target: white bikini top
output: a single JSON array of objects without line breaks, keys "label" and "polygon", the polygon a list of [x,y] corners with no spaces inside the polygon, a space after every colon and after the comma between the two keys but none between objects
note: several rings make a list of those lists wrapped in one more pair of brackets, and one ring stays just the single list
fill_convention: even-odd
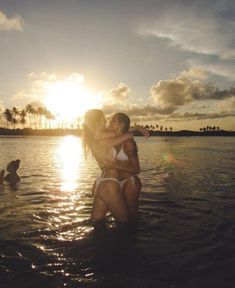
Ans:
[{"label": "white bikini top", "polygon": [[128,159],[128,157],[125,152],[123,148],[124,145],[122,143],[122,146],[119,152],[117,154],[117,150],[116,153],[116,159],[119,161],[127,161]]}]

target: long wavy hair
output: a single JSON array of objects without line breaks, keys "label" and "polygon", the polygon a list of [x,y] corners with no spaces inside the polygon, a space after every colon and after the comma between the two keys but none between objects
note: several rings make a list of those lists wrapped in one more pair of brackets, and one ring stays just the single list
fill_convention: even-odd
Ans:
[{"label": "long wavy hair", "polygon": [[95,134],[100,123],[100,121],[104,115],[102,111],[98,109],[92,109],[87,111],[84,117],[84,124],[83,131],[82,142],[85,156],[86,158],[88,154],[92,149],[92,145],[95,139]]},{"label": "long wavy hair", "polygon": [[126,114],[122,113],[117,113],[112,117],[115,117],[119,123],[119,124],[123,124],[123,128],[122,126],[121,131],[123,133],[129,132],[128,131],[130,127],[130,119]]}]

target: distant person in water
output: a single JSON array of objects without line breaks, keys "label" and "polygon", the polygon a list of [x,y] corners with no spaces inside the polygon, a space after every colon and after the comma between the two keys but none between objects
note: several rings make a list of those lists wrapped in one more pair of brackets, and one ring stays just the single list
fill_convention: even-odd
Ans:
[{"label": "distant person in water", "polygon": [[17,172],[18,169],[20,164],[20,160],[18,158],[17,160],[11,161],[7,166],[7,170],[8,174],[4,177],[5,173],[5,171],[4,169],[0,171],[0,184],[3,184],[4,181],[8,182],[11,186],[15,186],[16,184],[20,182],[20,178]]}]

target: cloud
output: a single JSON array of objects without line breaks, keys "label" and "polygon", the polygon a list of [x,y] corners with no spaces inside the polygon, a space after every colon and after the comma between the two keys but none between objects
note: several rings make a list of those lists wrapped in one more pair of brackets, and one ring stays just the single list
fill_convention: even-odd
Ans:
[{"label": "cloud", "polygon": [[22,31],[23,29],[23,24],[24,22],[21,16],[17,15],[16,15],[12,18],[8,18],[1,10],[0,13],[0,31],[3,30],[7,30],[7,31],[11,30],[15,30]]},{"label": "cloud", "polygon": [[187,4],[183,1],[160,6],[157,12],[155,12],[155,17],[145,20],[145,23],[140,25],[139,34],[147,36],[155,36],[153,37],[168,39],[170,45],[183,50],[199,54],[210,55],[215,55],[222,59],[235,59],[235,47],[234,49],[235,36],[234,32],[235,28],[235,22],[229,17],[224,17],[225,14],[230,12],[226,6],[227,1],[223,1],[225,5],[222,5],[221,1],[217,0],[212,3],[212,1],[198,1],[201,3],[194,5],[190,2]]},{"label": "cloud", "polygon": [[113,102],[118,102],[122,103],[129,98],[129,95],[131,91],[127,84],[123,83],[118,83],[120,84],[116,87],[112,89],[108,92],[106,96],[111,99],[115,101]]},{"label": "cloud", "polygon": [[162,113],[171,114],[179,108],[184,106],[189,103],[200,100],[222,100],[231,97],[235,95],[235,87],[230,87],[232,88],[222,90],[210,83],[205,83],[197,79],[193,79],[185,76],[191,76],[199,78],[204,78],[207,74],[202,71],[204,70],[194,70],[192,69],[188,71],[184,71],[178,76],[174,79],[166,80],[162,80],[157,83],[151,87],[150,92],[151,97],[154,103]]},{"label": "cloud", "polygon": [[175,120],[173,121],[180,120],[196,120],[209,119],[213,119],[229,117],[233,117],[235,116],[235,112],[226,112],[216,113],[218,112],[212,113],[202,113],[194,112],[196,113],[189,112],[186,112],[182,113],[175,113],[171,115],[172,116],[167,119],[170,120]]},{"label": "cloud", "polygon": [[[215,119],[229,117],[234,117],[235,113],[234,108],[226,111],[224,109],[220,111],[212,112],[214,111],[206,112],[177,112],[171,113],[161,114],[161,110],[159,114],[159,110],[157,107],[150,105],[145,105],[147,106],[139,107],[135,106],[127,107],[121,110],[116,107],[110,106],[104,106],[102,110],[103,110],[106,116],[109,117],[113,114],[119,112],[125,113],[130,117],[132,122],[136,122],[157,121],[183,121],[187,120],[189,121],[194,120],[211,119]],[[235,108],[235,102],[234,97],[233,102]]]},{"label": "cloud", "polygon": [[191,59],[187,61],[189,65],[195,67],[195,66],[199,68],[198,69],[206,70],[216,75],[219,75],[223,77],[227,78],[231,81],[234,81],[235,79],[235,63],[234,61],[220,60],[210,59],[210,57],[205,57],[201,58],[197,57],[198,58]]},{"label": "cloud", "polygon": [[120,107],[121,106],[105,105],[102,108],[102,109],[107,117],[109,117],[115,113],[120,112],[127,114],[131,119],[133,121],[146,121],[157,120],[162,119],[162,117],[159,113],[159,109],[156,107],[148,104],[144,106],[140,107],[133,105],[124,106]]},{"label": "cloud", "polygon": [[183,76],[187,78],[194,78],[203,80],[208,79],[209,73],[205,70],[201,68],[195,67],[193,67],[187,71],[183,71],[181,72],[181,76]]},{"label": "cloud", "polygon": [[218,104],[217,102],[217,109],[220,113],[233,112],[235,113],[235,96],[229,98],[219,102]]}]

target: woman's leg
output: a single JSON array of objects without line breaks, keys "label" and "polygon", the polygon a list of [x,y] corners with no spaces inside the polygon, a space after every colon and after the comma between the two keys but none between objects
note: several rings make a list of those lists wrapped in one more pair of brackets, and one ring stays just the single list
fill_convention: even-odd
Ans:
[{"label": "woman's leg", "polygon": [[[121,194],[119,183],[116,182],[111,180],[108,180],[101,183],[98,188],[96,197],[99,197],[106,205],[109,211],[110,211],[117,221],[122,222],[127,222],[128,220],[128,213],[126,203],[122,193]],[[97,207],[103,207],[104,209],[104,205],[101,205],[102,202],[98,201],[99,202],[95,204],[100,206]],[[100,214],[98,216],[102,215],[102,211],[101,214],[97,213],[98,214]]]},{"label": "woman's leg", "polygon": [[128,211],[129,220],[132,221],[136,221],[138,218],[138,208],[139,196],[142,186],[140,179],[136,176],[132,176],[134,177],[130,177],[124,185],[122,192],[123,192],[124,198],[125,199]]},{"label": "woman's leg", "polygon": [[108,211],[108,208],[106,204],[99,196],[95,195],[94,197],[92,210],[92,214],[91,216],[93,221],[97,221],[104,220],[105,216]]}]

